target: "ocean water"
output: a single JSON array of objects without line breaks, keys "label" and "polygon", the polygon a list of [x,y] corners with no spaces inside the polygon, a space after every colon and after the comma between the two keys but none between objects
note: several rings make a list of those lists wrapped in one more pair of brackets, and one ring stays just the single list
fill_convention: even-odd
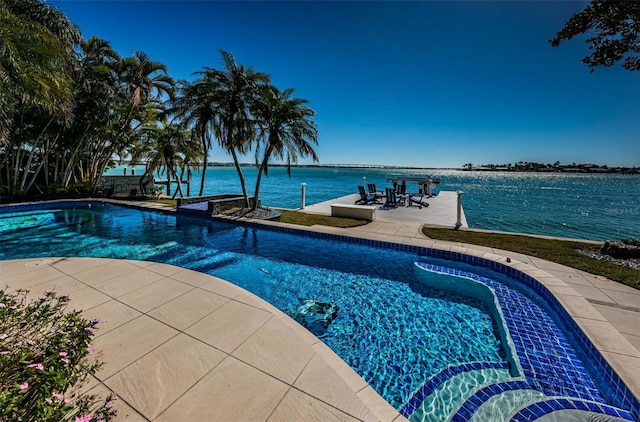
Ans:
[{"label": "ocean water", "polygon": [[[275,167],[269,170],[269,177],[263,177],[260,192],[260,199],[265,206],[299,209],[301,202],[301,184],[306,183],[306,204],[308,205],[357,192],[357,187],[366,177],[366,183],[375,183],[379,189],[391,185],[386,179],[396,176],[437,177],[442,179],[435,191],[462,191],[463,207],[469,227],[502,231],[595,240],[619,239],[640,236],[640,175],[600,174],[471,172],[437,169],[323,168],[304,167],[293,168],[289,178],[285,168]],[[241,193],[238,177],[234,167],[209,167],[207,171],[204,194]],[[253,194],[257,172],[254,167],[243,167],[249,193]],[[200,185],[200,173],[195,172],[192,180],[191,195],[197,195]],[[123,167],[117,167],[104,174],[123,174]],[[143,166],[136,166],[136,174],[142,174]]]}]

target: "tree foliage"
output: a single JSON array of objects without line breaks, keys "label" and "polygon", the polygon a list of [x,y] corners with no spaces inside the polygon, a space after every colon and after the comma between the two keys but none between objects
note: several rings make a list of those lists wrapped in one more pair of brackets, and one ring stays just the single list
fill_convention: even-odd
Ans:
[{"label": "tree foliage", "polygon": [[270,78],[268,74],[255,71],[251,68],[237,63],[234,57],[228,52],[220,50],[224,69],[206,68],[197,74],[201,76],[201,80],[196,82],[209,97],[213,121],[211,126],[220,146],[231,155],[240,181],[247,208],[249,203],[246,184],[238,156],[249,152],[255,139],[255,128],[250,111],[251,102],[259,95],[260,86],[270,83]]},{"label": "tree foliage", "polygon": [[254,208],[257,206],[262,175],[268,176],[269,160],[275,158],[284,161],[287,171],[290,177],[291,165],[297,163],[299,157],[310,156],[314,162],[318,162],[318,157],[311,144],[317,144],[317,129],[314,119],[315,113],[308,105],[308,101],[300,98],[292,98],[294,91],[293,87],[280,92],[275,86],[264,86],[261,93],[252,104],[252,111],[258,131],[257,142],[255,156],[258,172],[255,189],[255,199]]},{"label": "tree foliage", "polygon": [[222,66],[218,68],[203,67],[194,81],[175,83],[164,64],[153,60],[145,52],[137,51],[130,57],[120,57],[108,41],[93,37],[83,40],[78,28],[56,9],[41,0],[0,0],[0,195],[86,193],[95,192],[106,168],[127,159],[141,160],[148,165],[141,179],[141,193],[146,195],[154,186],[142,186],[145,175],[155,172],[166,172],[168,178],[182,180],[182,174],[201,164],[203,169],[200,196],[203,192],[209,150],[215,141],[233,158],[247,206],[250,202],[239,158],[255,151],[259,174],[267,176],[269,160],[285,161],[288,167],[303,155],[318,161],[311,144],[317,143],[317,130],[312,119],[315,115],[304,100],[291,97],[292,89],[281,92],[271,85],[269,76],[237,62],[231,53],[221,50]]},{"label": "tree foliage", "polygon": [[70,118],[72,87],[69,64],[73,52],[73,48],[81,39],[77,26],[70,22],[65,15],[45,3],[35,0],[2,0],[0,4],[0,145],[6,144],[8,132],[12,123],[16,107],[26,104],[41,108],[60,117]]},{"label": "tree foliage", "polygon": [[629,71],[640,70],[640,2],[636,0],[592,0],[590,4],[582,11],[573,15],[550,42],[553,47],[559,46],[563,42],[581,34],[586,34],[588,38],[584,41],[589,45],[590,55],[584,57],[581,61],[589,66],[592,72],[598,66],[610,67],[623,59],[622,66]]}]

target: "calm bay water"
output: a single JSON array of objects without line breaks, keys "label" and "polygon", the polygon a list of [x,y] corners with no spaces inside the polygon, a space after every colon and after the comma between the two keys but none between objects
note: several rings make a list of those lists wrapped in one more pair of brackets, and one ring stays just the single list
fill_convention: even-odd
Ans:
[{"label": "calm bay water", "polygon": [[[456,170],[429,169],[425,170],[361,168],[293,168],[289,179],[285,168],[271,168],[267,179],[263,177],[260,193],[262,205],[287,208],[299,208],[301,201],[301,183],[306,183],[306,204],[313,204],[357,192],[357,187],[366,176],[366,183],[376,183],[378,189],[390,186],[386,178],[397,176],[440,177],[441,181],[436,190],[463,191],[463,206],[469,227],[476,228],[595,240],[617,239],[640,236],[640,175],[540,173],[467,172]],[[209,167],[203,194],[238,193],[242,190],[234,167]],[[257,172],[255,168],[243,167],[249,193],[253,194]],[[200,173],[194,173],[190,195],[197,196],[200,185]],[[122,167],[110,170],[105,174],[123,174]],[[136,166],[136,174],[142,174],[144,167]]]}]

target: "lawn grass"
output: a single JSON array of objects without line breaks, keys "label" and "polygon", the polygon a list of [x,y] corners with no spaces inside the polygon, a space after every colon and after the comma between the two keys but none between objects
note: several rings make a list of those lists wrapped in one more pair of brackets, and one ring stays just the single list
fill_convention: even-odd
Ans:
[{"label": "lawn grass", "polygon": [[145,199],[141,201],[144,202],[151,202],[158,203],[170,206],[174,206],[174,208],[177,204],[177,200],[176,199],[164,198],[159,198],[157,199]]},{"label": "lawn grass", "polygon": [[306,226],[319,225],[344,228],[361,226],[367,224],[368,222],[364,220],[359,220],[347,218],[335,217],[324,215],[310,214],[297,211],[278,209],[281,213],[281,222],[286,223]]},{"label": "lawn grass", "polygon": [[619,282],[640,290],[640,270],[636,270],[609,262],[599,260],[580,254],[575,250],[599,250],[601,246],[591,243],[541,238],[532,236],[471,231],[446,228],[424,227],[422,232],[430,238],[440,240],[470,244],[511,251],[547,260],[588,272],[592,274],[604,276],[611,280]]}]

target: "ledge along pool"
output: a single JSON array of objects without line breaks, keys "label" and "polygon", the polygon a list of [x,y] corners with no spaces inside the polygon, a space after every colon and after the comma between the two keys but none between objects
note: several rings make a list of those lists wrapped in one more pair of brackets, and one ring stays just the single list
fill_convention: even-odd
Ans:
[{"label": "ledge along pool", "polygon": [[280,227],[266,228],[253,223],[243,224],[135,209],[98,202],[60,202],[56,203],[0,207],[0,256],[1,260],[53,256],[122,258],[163,262],[221,277],[263,298],[306,327],[330,347],[394,407],[411,420],[468,420],[493,415],[504,421],[516,416],[524,421],[566,408],[631,420],[639,414],[637,401],[597,352],[557,303],[532,279],[502,274],[500,264],[437,250],[367,241]]}]

